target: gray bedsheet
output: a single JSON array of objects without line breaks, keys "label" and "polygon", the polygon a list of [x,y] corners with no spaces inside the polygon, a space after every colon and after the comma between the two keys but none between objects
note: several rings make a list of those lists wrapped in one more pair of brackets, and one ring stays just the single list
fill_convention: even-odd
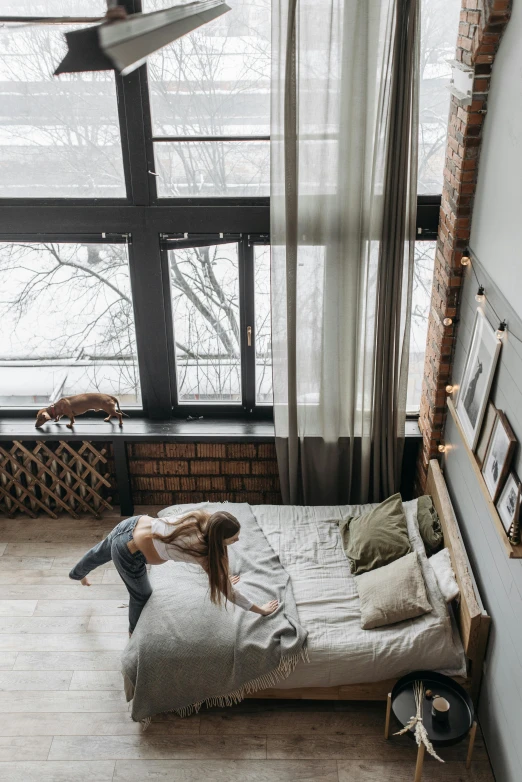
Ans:
[{"label": "gray bedsheet", "polygon": [[[275,685],[289,675],[297,663],[306,658],[306,632],[300,623],[289,576],[271,547],[247,504],[228,503],[225,509],[237,516],[241,524],[240,540],[230,548],[231,572],[241,576],[241,591],[259,605],[276,598],[280,603],[278,610],[268,617],[246,612],[230,603],[220,608],[211,603],[208,594],[208,577],[198,565],[171,562],[150,569],[153,592],[143,611],[134,633],[122,655],[122,669],[128,701],[132,698],[132,716],[134,720],[144,720],[156,714],[171,710],[186,716],[203,705],[230,705],[251,692]],[[176,506],[171,512],[179,514],[195,506]],[[207,509],[223,509],[222,505],[207,504]]]}]

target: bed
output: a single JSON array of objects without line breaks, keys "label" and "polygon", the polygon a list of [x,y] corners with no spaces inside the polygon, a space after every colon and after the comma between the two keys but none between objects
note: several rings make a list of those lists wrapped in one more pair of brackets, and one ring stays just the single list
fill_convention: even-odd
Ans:
[{"label": "bed", "polygon": [[361,630],[355,584],[342,548],[337,524],[342,517],[353,513],[354,506],[313,507],[252,505],[256,520],[290,576],[301,621],[308,631],[308,652],[310,663],[300,663],[287,680],[277,687],[257,692],[250,697],[269,698],[353,700],[357,699],[384,700],[399,676],[414,668],[434,668],[452,676],[469,690],[473,699],[477,700],[490,621],[483,607],[439,464],[433,459],[430,463],[426,493],[431,495],[443,529],[445,546],[449,549],[453,567],[460,589],[460,599],[449,612],[439,592],[420,537],[416,538],[413,520],[416,510],[416,500],[404,504],[411,543],[418,552],[422,551],[421,562],[433,612],[415,620],[371,631]]}]

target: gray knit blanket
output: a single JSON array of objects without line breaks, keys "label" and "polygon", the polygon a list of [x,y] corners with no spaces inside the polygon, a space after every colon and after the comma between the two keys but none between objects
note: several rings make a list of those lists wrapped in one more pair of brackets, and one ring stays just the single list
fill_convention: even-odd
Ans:
[{"label": "gray knit blanket", "polygon": [[[280,604],[276,612],[267,618],[244,610],[228,602],[220,608],[209,601],[208,576],[199,565],[168,562],[160,567],[152,567],[150,573],[153,592],[144,609],[134,632],[122,655],[122,670],[127,700],[132,700],[132,719],[145,722],[155,714],[173,711],[184,717],[206,705],[228,706],[238,702],[251,692],[274,686],[289,675],[300,660],[306,660],[306,632],[300,624],[289,576],[265,537],[248,504],[226,503],[226,509],[237,517],[241,525],[240,540],[229,548],[230,573],[240,575],[239,588],[258,606],[276,598]],[[161,512],[162,516],[188,512],[194,505],[178,505]],[[204,503],[205,510],[222,510],[224,505]]]}]

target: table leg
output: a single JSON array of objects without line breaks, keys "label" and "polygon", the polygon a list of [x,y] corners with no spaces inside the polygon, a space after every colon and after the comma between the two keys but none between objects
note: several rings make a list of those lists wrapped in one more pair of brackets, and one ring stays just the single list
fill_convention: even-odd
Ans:
[{"label": "table leg", "polygon": [[385,739],[389,739],[389,732],[391,712],[391,708],[392,702],[391,697],[391,693],[388,693],[387,700],[386,718],[384,735]]},{"label": "table leg", "polygon": [[417,760],[416,765],[414,782],[419,782],[421,781],[423,766],[425,750],[425,745],[421,742],[418,748]]},{"label": "table leg", "polygon": [[475,739],[476,735],[477,727],[477,721],[474,721],[472,726],[470,730],[468,750],[466,762],[466,769],[470,768]]}]

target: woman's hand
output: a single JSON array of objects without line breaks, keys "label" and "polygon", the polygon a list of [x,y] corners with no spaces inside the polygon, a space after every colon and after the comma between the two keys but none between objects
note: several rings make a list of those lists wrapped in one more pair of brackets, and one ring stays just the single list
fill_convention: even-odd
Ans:
[{"label": "woman's hand", "polygon": [[233,585],[237,584],[240,580],[240,576],[236,575],[230,575],[229,578],[230,581],[232,585]]},{"label": "woman's hand", "polygon": [[260,607],[260,612],[262,616],[267,616],[275,612],[278,608],[279,604],[277,600],[273,600]]}]

